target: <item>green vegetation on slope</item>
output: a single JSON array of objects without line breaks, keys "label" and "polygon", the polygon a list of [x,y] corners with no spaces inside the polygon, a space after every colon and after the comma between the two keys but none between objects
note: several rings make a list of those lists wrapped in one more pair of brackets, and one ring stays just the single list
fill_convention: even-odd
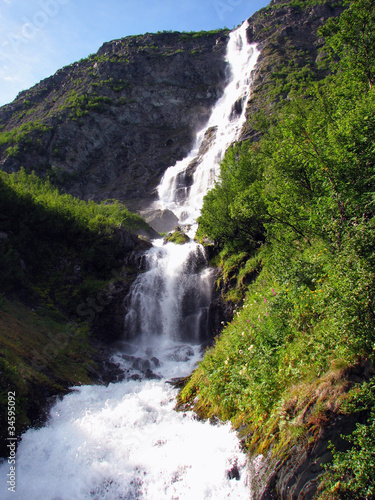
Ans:
[{"label": "green vegetation on slope", "polygon": [[[124,206],[116,202],[101,203],[87,202],[75,198],[70,195],[62,195],[47,181],[43,181],[34,174],[28,175],[22,170],[14,174],[0,173],[0,212],[1,230],[8,236],[0,241],[0,258],[4,264],[0,271],[0,284],[3,291],[13,290],[20,285],[33,288],[39,283],[44,287],[42,293],[51,296],[53,290],[60,294],[65,294],[64,303],[69,299],[72,287],[65,284],[63,278],[63,268],[59,274],[57,269],[66,256],[73,263],[75,257],[80,260],[80,272],[85,279],[85,275],[93,275],[99,280],[105,279],[109,272],[119,266],[119,260],[123,255],[123,246],[120,233],[125,230],[132,231],[147,226],[140,217],[130,213]],[[75,300],[78,292],[74,290]]]},{"label": "green vegetation on slope", "polygon": [[36,423],[42,415],[41,409],[45,408],[47,397],[66,393],[70,386],[90,383],[95,370],[94,351],[89,340],[89,332],[86,325],[69,322],[61,316],[57,321],[44,309],[38,306],[35,310],[17,301],[2,298],[0,304],[0,456],[7,456],[7,429],[8,391],[15,393],[16,403],[16,419],[15,424],[17,437],[28,426]]},{"label": "green vegetation on slope", "polygon": [[[373,366],[375,345],[375,265],[374,256],[375,216],[374,207],[375,95],[372,88],[375,59],[375,10],[372,0],[358,0],[336,21],[330,21],[321,33],[326,37],[325,51],[331,54],[333,75],[290,96],[290,102],[283,103],[276,125],[263,117],[257,117],[263,138],[256,144],[244,144],[231,149],[223,162],[220,181],[206,197],[197,237],[213,239],[222,249],[223,270],[229,276],[238,275],[237,285],[230,298],[243,298],[231,322],[201,363],[180,395],[180,403],[190,404],[204,416],[218,415],[221,419],[230,420],[247,435],[247,445],[253,453],[265,453],[272,448],[274,456],[284,457],[294,442],[301,442],[308,448],[321,427],[335,415],[349,413],[362,401],[363,388],[357,389],[349,375],[356,366]],[[369,415],[367,423],[359,425],[350,440],[353,446],[346,452],[334,452],[333,466],[327,471],[321,493],[324,498],[373,498],[375,483],[372,468],[375,446],[372,405],[368,399],[363,411]],[[372,392],[375,379],[368,381]],[[246,286],[246,276],[254,281]]]},{"label": "green vegetation on slope", "polygon": [[110,301],[106,293],[115,276],[120,274],[124,266],[124,258],[134,231],[148,226],[141,218],[131,213],[119,203],[110,201],[100,204],[78,200],[69,195],[62,195],[51,184],[21,170],[13,175],[0,172],[0,380],[0,456],[6,453],[6,423],[8,390],[17,393],[17,434],[38,417],[49,395],[65,392],[69,386],[88,382],[95,377],[95,357],[89,325],[83,321],[87,315],[78,307],[85,304],[87,298],[100,298],[99,305],[94,302],[95,311],[101,311]]}]

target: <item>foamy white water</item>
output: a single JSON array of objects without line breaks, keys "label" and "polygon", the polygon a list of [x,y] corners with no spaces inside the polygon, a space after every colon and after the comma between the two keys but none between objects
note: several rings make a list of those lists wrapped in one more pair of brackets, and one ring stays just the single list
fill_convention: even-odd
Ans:
[{"label": "foamy white water", "polygon": [[141,341],[148,343],[155,339],[159,342],[182,340],[199,343],[207,329],[208,311],[211,300],[211,292],[213,284],[213,275],[212,270],[206,267],[207,263],[203,248],[192,241],[182,245],[171,243],[163,244],[163,240],[156,240],[153,247],[149,250],[145,256],[147,271],[139,276],[132,288],[129,306],[130,310],[125,319],[125,329],[131,337],[141,336]]},{"label": "foamy white water", "polygon": [[[40,430],[30,430],[24,435],[17,454],[17,466],[16,493],[7,491],[6,485],[7,463],[1,466],[0,498],[23,500],[84,500],[89,499],[104,500],[160,500],[241,499],[248,498],[246,483],[246,458],[240,450],[237,438],[228,426],[215,426],[195,420],[193,415],[174,412],[176,390],[164,381],[128,381],[107,386],[87,386],[78,388],[53,407],[48,425]],[[241,474],[241,480],[229,479],[227,472],[234,468]],[[188,370],[192,368],[191,363],[181,363]]]},{"label": "foamy white water", "polygon": [[[173,500],[202,500],[249,499],[247,463],[236,435],[228,425],[214,425],[196,420],[193,414],[174,411],[177,391],[168,383],[169,379],[189,375],[202,354],[199,344],[206,329],[213,277],[211,270],[207,268],[203,248],[192,241],[181,246],[157,240],[145,256],[147,269],[134,283],[129,300],[129,312],[124,320],[128,339],[119,345],[113,359],[121,368],[127,380],[105,386],[79,387],[52,407],[48,424],[42,429],[27,431],[23,436],[16,457],[16,493],[8,491],[7,476],[9,469],[7,462],[0,465],[0,498],[23,500]],[[219,163],[229,145],[237,139],[244,122],[251,74],[259,54],[255,47],[246,44],[246,23],[230,35],[227,58],[232,70],[232,75],[222,98],[217,104],[205,129],[199,133],[195,147],[187,159],[168,169],[159,188],[159,207],[172,209],[182,222],[191,226],[187,231],[192,238],[195,232],[195,221],[201,210],[204,195],[212,185],[218,173]],[[178,175],[184,173],[194,159],[199,162],[191,187],[178,195]],[[205,154],[197,158],[198,152],[210,132],[212,138]]]}]

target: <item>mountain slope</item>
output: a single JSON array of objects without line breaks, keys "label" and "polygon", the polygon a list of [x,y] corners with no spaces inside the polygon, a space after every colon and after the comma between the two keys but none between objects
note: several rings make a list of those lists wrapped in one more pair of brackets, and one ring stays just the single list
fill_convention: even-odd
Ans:
[{"label": "mountain slope", "polygon": [[322,79],[327,73],[327,67],[319,67],[323,56],[319,51],[325,42],[318,34],[318,30],[329,18],[336,17],[344,10],[342,2],[335,0],[313,0],[309,1],[289,0],[272,0],[268,6],[255,13],[249,20],[248,39],[250,43],[257,43],[261,53],[255,73],[252,85],[252,96],[248,103],[247,114],[248,120],[243,133],[243,138],[258,139],[259,135],[254,118],[260,111],[265,114],[274,114],[290,93],[310,81]]},{"label": "mountain slope", "polygon": [[[100,201],[113,197],[125,203],[129,208],[139,210],[148,206],[155,196],[155,189],[166,169],[186,155],[192,144],[196,131],[206,123],[212,106],[220,96],[225,83],[227,66],[224,58],[228,35],[227,29],[214,32],[149,34],[129,37],[104,44],[96,54],[64,68],[31,89],[21,93],[14,102],[0,109],[0,167],[7,172],[17,171],[22,165],[27,171],[33,170],[40,176],[48,176],[53,183],[63,190],[81,198]],[[300,2],[277,0],[255,14],[249,19],[248,40],[259,45],[261,55],[254,76],[252,96],[247,109],[248,123],[244,128],[243,137],[257,139],[259,135],[253,120],[259,110],[269,114],[274,112],[290,91],[309,79],[322,78],[327,72],[318,69],[318,50],[322,43],[316,31],[329,17],[338,15],[342,10],[340,3],[334,0]]]},{"label": "mountain slope", "polygon": [[40,176],[47,176],[60,188],[83,199],[103,200],[113,197],[136,209],[148,204],[164,170],[186,155],[192,144],[196,132],[207,120],[212,106],[220,96],[226,79],[225,55],[227,36],[226,30],[209,33],[164,33],[133,36],[104,44],[96,54],[60,70],[54,75],[27,91],[21,93],[14,102],[0,109],[0,166],[7,172],[13,172],[24,166],[27,171],[33,170]]}]

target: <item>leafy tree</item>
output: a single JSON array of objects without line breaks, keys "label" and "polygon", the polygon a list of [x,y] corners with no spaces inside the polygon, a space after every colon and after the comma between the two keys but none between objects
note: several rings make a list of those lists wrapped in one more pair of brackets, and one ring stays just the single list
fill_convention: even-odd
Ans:
[{"label": "leafy tree", "polygon": [[321,30],[321,34],[326,37],[327,44],[326,47],[331,49],[333,55],[337,57],[339,62],[339,67],[348,70],[362,81],[367,82],[370,88],[373,86],[375,77],[375,13],[373,0],[355,0],[351,5],[338,19],[330,19]]},{"label": "leafy tree", "polygon": [[214,189],[207,194],[199,222],[198,238],[207,235],[221,245],[232,243],[236,246],[244,246],[250,249],[256,248],[263,239],[263,225],[265,221],[265,208],[262,196],[262,165],[257,161],[257,157],[247,143],[229,149],[221,165],[221,176]]}]

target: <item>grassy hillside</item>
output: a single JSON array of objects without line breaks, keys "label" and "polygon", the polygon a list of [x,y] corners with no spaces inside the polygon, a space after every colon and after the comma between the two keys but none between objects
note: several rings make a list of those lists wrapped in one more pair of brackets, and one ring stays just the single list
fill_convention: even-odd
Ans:
[{"label": "grassy hillside", "polygon": [[[135,230],[148,228],[142,219],[130,213],[120,204],[113,202],[97,204],[76,199],[69,195],[61,195],[51,184],[21,170],[16,174],[0,173],[0,314],[0,442],[6,444],[7,391],[16,391],[17,417],[17,434],[31,422],[35,423],[49,396],[66,392],[71,385],[87,383],[98,377],[96,362],[99,358],[95,348],[95,338],[91,326],[98,323],[100,314],[114,299],[117,281],[122,280],[122,289],[126,289],[126,282],[133,279],[137,271],[125,266],[127,254],[138,246]],[[91,315],[95,316],[95,323],[87,323]],[[0,450],[0,455],[7,452],[5,445]]]},{"label": "grassy hillside", "polygon": [[271,120],[259,115],[257,119],[262,138],[257,144],[244,143],[231,149],[222,164],[221,179],[205,199],[198,234],[200,238],[211,238],[222,250],[218,258],[223,270],[222,279],[233,283],[228,298],[238,303],[234,316],[180,394],[180,405],[191,406],[206,418],[215,415],[232,422],[242,433],[250,452],[268,454],[282,463],[297,445],[309,453],[323,431],[333,422],[348,418],[358,422],[351,436],[344,440],[334,439],[340,451],[333,446],[333,461],[319,481],[321,498],[374,499],[375,487],[373,468],[375,453],[374,415],[375,381],[374,375],[375,331],[374,191],[375,97],[373,89],[375,73],[375,9],[372,1],[358,0],[337,21],[332,20],[320,31],[326,42],[324,52],[330,61],[332,75],[318,83],[309,83],[289,95],[276,119]]},{"label": "grassy hillside", "polygon": [[[19,173],[9,174],[0,171],[0,213],[1,229],[4,234],[0,246],[1,259],[5,264],[0,272],[0,282],[4,290],[14,290],[20,283],[31,290],[38,283],[43,283],[44,289],[39,291],[48,295],[54,290],[63,294],[62,302],[65,306],[71,292],[70,282],[66,274],[70,271],[72,280],[76,271],[78,286],[89,274],[100,280],[106,277],[112,268],[117,268],[124,251],[123,235],[148,226],[140,217],[132,214],[121,204],[111,201],[100,204],[79,200],[69,195],[62,195],[47,181],[43,181],[34,174],[28,175],[22,169]],[[68,258],[71,269],[62,265]],[[77,263],[78,269],[74,270],[74,259],[78,259]]]}]

